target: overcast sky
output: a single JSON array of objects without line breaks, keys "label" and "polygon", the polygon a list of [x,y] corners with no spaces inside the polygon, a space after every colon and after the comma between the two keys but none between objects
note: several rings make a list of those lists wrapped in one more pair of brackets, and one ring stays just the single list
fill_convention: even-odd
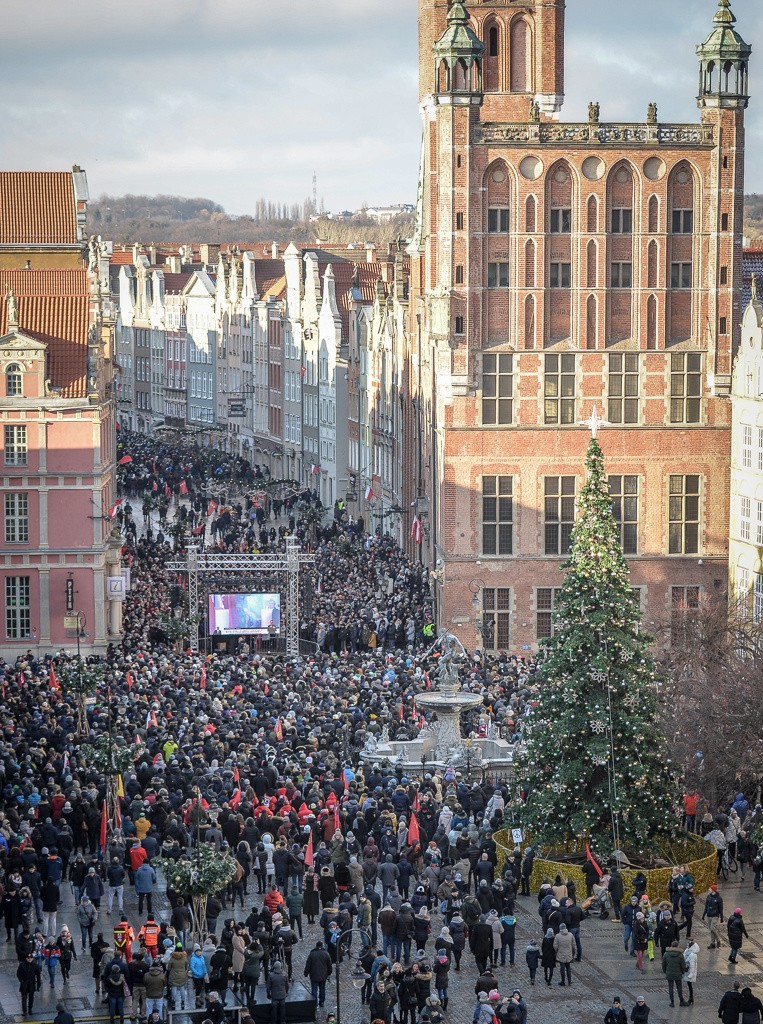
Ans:
[{"label": "overcast sky", "polygon": [[[314,169],[328,209],[414,201],[420,140],[417,104],[416,0],[107,0],[0,0],[4,28],[0,38],[1,149],[3,169],[59,169],[79,162],[88,172],[91,194],[168,193],[211,198],[233,213],[251,212],[257,196],[293,203],[309,195]],[[568,0],[567,93],[563,119],[585,119],[589,99],[601,100],[603,120],[643,119],[648,101],[658,101],[661,120],[695,120],[697,69],[694,46],[709,33],[716,0]],[[732,0],[740,32],[754,47],[748,127],[747,191],[763,191],[763,4],[758,0]]]}]

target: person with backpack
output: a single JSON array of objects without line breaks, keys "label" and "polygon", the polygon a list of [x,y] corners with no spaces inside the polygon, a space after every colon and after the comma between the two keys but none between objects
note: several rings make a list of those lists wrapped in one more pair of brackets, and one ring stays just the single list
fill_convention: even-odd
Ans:
[{"label": "person with backpack", "polygon": [[121,969],[118,963],[112,963],[105,977],[105,988],[108,1001],[109,1016],[111,1024],[115,1024],[115,1018],[119,1016],[119,1024],[124,1024],[124,1003],[127,984]]}]

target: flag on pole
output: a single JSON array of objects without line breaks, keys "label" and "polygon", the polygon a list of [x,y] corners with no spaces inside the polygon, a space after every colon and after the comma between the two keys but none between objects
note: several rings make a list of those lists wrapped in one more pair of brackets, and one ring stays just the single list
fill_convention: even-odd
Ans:
[{"label": "flag on pole", "polygon": [[403,722],[404,716],[404,709],[402,704],[400,704],[399,709],[399,720]]},{"label": "flag on pole", "polygon": [[408,826],[407,836],[408,844],[411,846],[420,842],[420,832],[416,814],[412,812],[410,822]]},{"label": "flag on pole", "polygon": [[240,785],[235,791],[230,798],[228,802],[230,808],[235,809],[238,807],[242,799],[242,791]]},{"label": "flag on pole", "polygon": [[61,774],[63,778],[68,774],[69,764],[69,756],[68,751],[64,752]]},{"label": "flag on pole", "polygon": [[118,460],[118,465],[126,465],[131,463],[134,461],[130,455],[125,455]]},{"label": "flag on pole", "polygon": [[373,489],[371,485],[368,485],[365,492],[365,498],[366,502],[370,502],[373,497]]},{"label": "flag on pole", "polygon": [[217,504],[214,500],[210,499],[208,503],[207,512],[207,516],[213,515],[217,508]]},{"label": "flag on pole", "polygon": [[277,740],[282,741],[283,739],[283,730],[282,723],[280,715],[276,723],[274,731]]},{"label": "flag on pole", "polygon": [[412,806],[414,811],[418,813],[420,810],[420,804],[419,791],[417,788],[414,798]]},{"label": "flag on pole", "polygon": [[117,795],[119,799],[124,798],[125,792],[124,790],[123,777],[121,773],[117,777]]},{"label": "flag on pole", "polygon": [[333,815],[334,819],[334,824],[335,832],[339,832],[341,835],[341,819],[340,821],[338,802],[334,805],[334,811]]},{"label": "flag on pole", "polygon": [[157,471],[156,459],[154,459],[152,465],[152,469],[155,474]]},{"label": "flag on pole", "polygon": [[585,850],[587,858],[593,866],[600,880],[603,874],[603,870],[593,856],[591,852],[589,844],[586,844]]},{"label": "flag on pole", "polygon": [[111,519],[115,518],[117,514],[117,511],[124,501],[124,499],[120,497],[108,510],[108,514]]},{"label": "flag on pole", "polygon": [[58,692],[60,689],[60,685],[57,679],[53,662],[51,661],[49,669],[49,679],[50,689],[55,692]]},{"label": "flag on pole", "polygon": [[201,674],[199,682],[199,686],[201,690],[206,690],[207,672],[206,665],[203,665]]},{"label": "flag on pole", "polygon": [[164,493],[167,498],[171,498],[172,494],[171,490],[168,484],[165,484],[164,489]]},{"label": "flag on pole", "polygon": [[107,843],[107,830],[108,826],[107,815],[107,802],[104,798],[102,810],[100,829],[100,848],[105,854]]},{"label": "flag on pole", "polygon": [[188,495],[188,487],[186,482],[184,479],[180,481],[179,490],[180,494],[184,495]]},{"label": "flag on pole", "polygon": [[313,834],[311,829],[307,845],[305,850],[304,859],[305,866],[312,867],[314,863]]},{"label": "flag on pole", "polygon": [[311,463],[310,469],[312,475],[318,475],[319,471],[319,468],[315,463]]},{"label": "flag on pole", "polygon": [[240,781],[240,773],[237,765],[234,770],[233,777],[234,781],[237,783],[241,782]]},{"label": "flag on pole", "polygon": [[419,517],[415,514],[412,524],[410,534],[410,538],[417,544],[421,543],[423,534],[422,526]]},{"label": "flag on pole", "polygon": [[146,719],[146,729],[153,727],[158,727],[158,722],[155,713],[153,709],[152,709],[148,711]]},{"label": "flag on pole", "polygon": [[128,671],[126,675],[126,680],[129,692],[133,687],[134,683],[133,678],[131,672]]}]

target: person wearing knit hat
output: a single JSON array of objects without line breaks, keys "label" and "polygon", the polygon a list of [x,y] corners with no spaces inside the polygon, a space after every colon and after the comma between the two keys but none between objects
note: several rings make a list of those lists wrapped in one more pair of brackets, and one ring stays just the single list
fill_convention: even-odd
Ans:
[{"label": "person wearing knit hat", "polygon": [[721,948],[722,944],[720,925],[724,922],[723,905],[723,900],[719,892],[716,884],[711,884],[705,901],[705,905],[701,920],[707,919],[710,932],[710,942],[709,949]]}]

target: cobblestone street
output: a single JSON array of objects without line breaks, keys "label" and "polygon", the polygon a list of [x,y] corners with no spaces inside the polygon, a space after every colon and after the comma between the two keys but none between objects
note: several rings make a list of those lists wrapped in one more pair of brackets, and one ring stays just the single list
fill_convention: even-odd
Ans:
[{"label": "cobblestone street", "polygon": [[[736,977],[741,984],[763,989],[763,899],[748,883],[728,883],[722,888],[727,913],[741,904],[750,936],[742,950],[736,969],[727,962],[728,948],[708,952],[707,929],[700,921],[702,904],[699,900],[694,933],[701,948],[694,1007],[671,1009],[658,960],[647,966],[647,975],[639,976],[633,959],[623,954],[621,925],[589,918],[582,926],[583,962],[573,965],[573,988],[559,988],[556,977],[550,988],[544,984],[541,969],[535,986],[531,986],[523,952],[530,937],[541,937],[534,897],[519,899],[516,967],[495,968],[502,994],[518,987],[528,1002],[528,1024],[600,1024],[613,996],[620,995],[629,1015],[637,994],[644,994],[651,1009],[650,1024],[679,1020],[698,1024],[716,1020],[719,1000]],[[94,995],[91,956],[79,952],[79,929],[76,924],[70,887],[63,887],[64,904],[57,924],[68,923],[77,941],[77,956],[69,985],[62,987],[59,973],[52,991],[45,974],[32,1016],[23,1018],[15,975],[17,965],[14,948],[0,934],[0,1006],[4,1021],[50,1021],[55,1014],[56,1000],[62,998],[77,1020],[107,1017],[106,1009]],[[477,975],[472,957],[466,952],[459,975],[451,971],[450,1002],[447,1017],[449,1024],[469,1024],[475,1004],[474,985]],[[349,961],[342,968],[341,1017],[345,1024],[368,1022],[368,1013],[360,1004],[359,993],[349,983]],[[294,949],[294,979],[301,982],[305,958],[320,934],[319,927],[305,927],[305,938]],[[110,940],[117,914],[106,916],[104,902],[96,930]],[[317,1019],[320,1023],[336,1007],[334,979],[327,986],[327,1002]],[[136,900],[131,891],[125,901],[132,926],[137,927]],[[154,901],[157,920],[167,915],[166,900],[162,894]],[[436,936],[442,920],[433,913],[432,932]],[[245,918],[252,900],[250,895],[245,912],[236,911],[236,920]]]}]

